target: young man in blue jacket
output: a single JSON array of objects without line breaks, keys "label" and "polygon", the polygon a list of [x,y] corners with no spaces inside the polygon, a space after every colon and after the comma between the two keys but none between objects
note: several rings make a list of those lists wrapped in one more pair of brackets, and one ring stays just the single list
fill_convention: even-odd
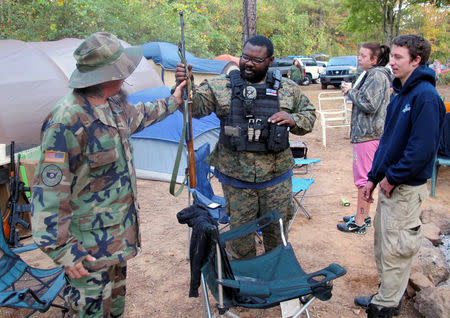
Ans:
[{"label": "young man in blue jacket", "polygon": [[426,65],[431,49],[429,42],[419,35],[403,35],[396,37],[393,41],[390,64],[394,75],[393,88],[397,94],[388,105],[384,131],[374,158],[371,170],[368,175],[368,181],[363,191],[364,199],[369,202],[373,201],[372,193],[378,182],[380,191],[374,224],[375,230],[374,248],[380,286],[377,293],[372,296],[360,296],[355,298],[355,304],[366,307],[369,318],[381,317],[388,318],[399,313],[401,299],[407,286],[413,257],[419,250],[422,240],[420,214],[420,206],[427,196],[426,181],[431,177],[434,160],[439,144],[441,130],[445,113],[445,107],[435,88],[435,72]]}]

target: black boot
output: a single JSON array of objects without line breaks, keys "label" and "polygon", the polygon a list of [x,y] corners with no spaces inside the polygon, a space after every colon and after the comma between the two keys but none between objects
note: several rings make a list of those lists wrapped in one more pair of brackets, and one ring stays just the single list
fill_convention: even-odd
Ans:
[{"label": "black boot", "polygon": [[369,318],[392,318],[394,313],[395,308],[391,307],[384,307],[376,305],[371,303],[366,311],[368,315],[366,316]]}]

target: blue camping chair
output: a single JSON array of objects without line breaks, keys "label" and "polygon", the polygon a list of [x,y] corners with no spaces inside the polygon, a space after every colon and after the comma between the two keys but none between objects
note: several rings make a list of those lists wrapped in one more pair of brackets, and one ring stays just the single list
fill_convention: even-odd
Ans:
[{"label": "blue camping chair", "polygon": [[299,166],[302,167],[307,166],[306,171],[309,171],[310,173],[308,178],[299,178],[295,176],[295,171],[292,180],[292,187],[293,197],[296,207],[296,209],[292,219],[289,224],[288,228],[288,232],[289,232],[296,217],[300,209],[301,209],[308,219],[311,219],[311,217],[302,204],[306,193],[309,188],[315,181],[313,177],[313,167],[314,163],[320,162],[320,159],[294,159],[295,163],[294,169]]},{"label": "blue camping chair", "polygon": [[440,142],[439,148],[434,164],[432,173],[431,184],[431,191],[430,196],[435,198],[435,191],[438,173],[439,167],[442,166],[450,166],[450,113],[446,113],[443,126],[443,131]]},{"label": "blue camping chair", "polygon": [[[192,194],[194,204],[198,204],[206,208],[217,223],[224,224],[221,228],[222,229],[229,225],[230,219],[225,210],[226,202],[223,197],[215,195],[210,182],[213,175],[213,172],[209,164],[205,161],[210,153],[210,143],[205,143],[194,151],[195,164],[196,168],[196,178],[197,184],[196,188],[190,188],[189,185],[187,187],[189,191],[188,198],[188,206],[191,206],[191,199],[190,195]],[[189,259],[190,235],[190,229],[188,226],[187,239],[187,246],[188,254],[187,259]]]},{"label": "blue camping chair", "polygon": [[194,204],[198,204],[207,208],[209,212],[218,223],[223,224],[228,224],[230,219],[226,212],[225,207],[226,203],[223,197],[215,195],[210,182],[212,175],[212,170],[209,164],[205,161],[210,153],[210,147],[209,143],[205,143],[196,150],[194,154],[195,160],[197,184],[196,188],[188,188],[193,197]]},{"label": "blue camping chair", "polygon": [[26,264],[19,256],[12,252],[5,241],[2,226],[0,226],[0,307],[23,308],[32,310],[32,312],[25,317],[29,317],[37,311],[41,312],[45,312],[52,306],[62,309],[62,318],[68,310],[64,305],[52,304],[56,297],[63,299],[59,294],[66,284],[65,273],[62,268],[42,269],[37,269]]},{"label": "blue camping chair", "polygon": [[[202,297],[205,303],[205,316],[213,318],[207,291],[207,287],[218,302],[218,314],[240,317],[228,310],[233,307],[258,308],[269,308],[292,299],[300,298],[303,305],[293,317],[297,317],[304,311],[309,318],[308,308],[315,298],[325,301],[331,298],[332,280],[345,274],[346,270],[338,264],[331,264],[325,268],[309,274],[304,271],[298,262],[292,247],[285,239],[282,219],[278,211],[272,211],[256,220],[222,233],[215,231],[216,235],[209,235],[217,238],[212,240],[209,255],[201,270],[201,277]],[[250,259],[236,260],[229,260],[225,251],[226,242],[254,233],[273,222],[277,222],[280,224],[282,244],[272,251]]]}]

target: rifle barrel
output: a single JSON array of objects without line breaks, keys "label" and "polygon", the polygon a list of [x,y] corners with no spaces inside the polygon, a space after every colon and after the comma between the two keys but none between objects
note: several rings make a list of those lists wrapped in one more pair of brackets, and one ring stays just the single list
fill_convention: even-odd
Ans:
[{"label": "rifle barrel", "polygon": [[196,172],[194,152],[193,141],[192,116],[192,111],[191,107],[192,103],[190,93],[192,86],[191,80],[189,76],[189,71],[186,56],[185,41],[183,12],[182,9],[179,13],[180,17],[181,35],[180,54],[180,61],[184,64],[187,81],[187,84],[183,92],[184,105],[185,109],[185,114],[187,110],[186,145],[187,145],[188,157],[189,184],[191,188],[196,188]]}]

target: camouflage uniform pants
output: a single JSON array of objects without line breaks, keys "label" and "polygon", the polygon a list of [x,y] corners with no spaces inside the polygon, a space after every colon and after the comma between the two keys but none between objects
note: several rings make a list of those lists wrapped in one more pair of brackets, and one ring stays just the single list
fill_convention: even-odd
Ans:
[{"label": "camouflage uniform pants", "polygon": [[91,317],[122,317],[125,305],[126,283],[126,262],[122,262],[98,271],[91,272],[89,277],[85,277],[78,279],[73,279],[67,276],[68,283],[64,291],[64,295],[66,300],[70,305],[69,317]]},{"label": "camouflage uniform pants", "polygon": [[[223,183],[222,187],[226,201],[226,206],[227,212],[231,219],[230,224],[232,228],[254,220],[268,212],[277,209],[282,216],[283,221],[285,225],[292,216],[294,210],[292,198],[292,182],[290,177],[289,179],[273,186],[262,189],[237,188]],[[255,239],[253,234],[239,239],[232,241],[232,250],[241,258],[248,258],[256,255]],[[274,223],[262,230],[265,252],[272,250],[281,243],[279,223]]]}]

